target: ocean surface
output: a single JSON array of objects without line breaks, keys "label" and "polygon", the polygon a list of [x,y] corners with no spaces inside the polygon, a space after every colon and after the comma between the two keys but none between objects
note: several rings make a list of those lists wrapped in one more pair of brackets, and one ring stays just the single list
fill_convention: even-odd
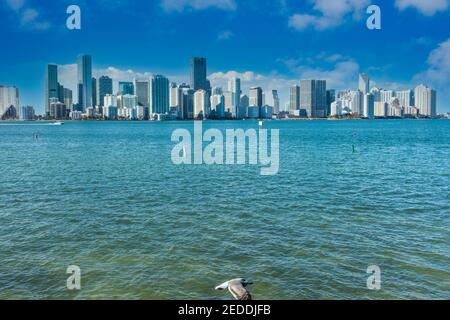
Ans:
[{"label": "ocean surface", "polygon": [[[0,299],[231,299],[227,293],[213,291],[215,286],[231,278],[246,277],[254,281],[251,291],[255,299],[450,299],[450,121],[393,120],[389,121],[271,121],[264,124],[267,129],[280,129],[280,171],[276,176],[260,176],[260,166],[174,165],[171,160],[171,133],[178,128],[194,129],[191,122],[146,123],[142,122],[67,122],[63,127],[38,123],[0,122]],[[257,128],[259,123],[251,121],[205,122],[204,129]],[[78,265],[81,269],[81,291],[69,291],[66,287],[68,265]],[[367,268],[370,264],[381,267],[381,291],[367,290]]]}]

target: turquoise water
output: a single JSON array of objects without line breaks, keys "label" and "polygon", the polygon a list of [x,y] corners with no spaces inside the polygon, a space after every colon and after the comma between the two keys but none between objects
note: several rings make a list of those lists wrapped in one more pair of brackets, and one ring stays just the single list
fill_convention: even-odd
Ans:
[{"label": "turquoise water", "polygon": [[[53,299],[229,299],[228,294],[213,291],[213,287],[231,278],[246,277],[253,279],[252,293],[256,299],[450,299],[450,121],[277,121],[265,123],[266,128],[280,128],[280,170],[277,176],[261,176],[259,166],[174,166],[169,155],[174,144],[169,140],[174,129],[194,127],[190,122],[156,123],[67,123],[63,126],[0,123],[0,298]],[[366,289],[368,265],[379,265],[382,272],[382,287],[379,292]],[[81,266],[81,291],[67,291],[66,286],[68,265]],[[207,122],[204,128],[257,128],[257,122]],[[34,132],[40,135],[36,142],[33,137]]]}]

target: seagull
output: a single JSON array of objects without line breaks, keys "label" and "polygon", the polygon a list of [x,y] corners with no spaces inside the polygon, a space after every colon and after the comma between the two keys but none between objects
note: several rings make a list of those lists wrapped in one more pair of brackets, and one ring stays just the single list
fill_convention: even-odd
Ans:
[{"label": "seagull", "polygon": [[229,291],[233,296],[236,300],[252,300],[252,296],[246,288],[249,285],[253,284],[253,282],[247,280],[242,278],[238,278],[240,279],[236,279],[228,281],[216,287],[215,290],[224,290],[228,289]]}]

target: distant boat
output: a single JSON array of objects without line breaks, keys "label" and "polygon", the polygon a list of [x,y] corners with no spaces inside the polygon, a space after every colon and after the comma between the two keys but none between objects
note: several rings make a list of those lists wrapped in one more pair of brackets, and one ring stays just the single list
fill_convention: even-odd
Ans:
[{"label": "distant boat", "polygon": [[53,123],[51,124],[53,125],[64,125],[64,122],[55,122]]}]

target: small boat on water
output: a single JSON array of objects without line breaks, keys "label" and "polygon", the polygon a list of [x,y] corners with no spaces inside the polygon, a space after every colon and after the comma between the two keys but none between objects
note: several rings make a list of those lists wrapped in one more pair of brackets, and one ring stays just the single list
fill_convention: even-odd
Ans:
[{"label": "small boat on water", "polygon": [[52,123],[52,125],[64,125],[64,122],[61,122],[60,121]]}]

